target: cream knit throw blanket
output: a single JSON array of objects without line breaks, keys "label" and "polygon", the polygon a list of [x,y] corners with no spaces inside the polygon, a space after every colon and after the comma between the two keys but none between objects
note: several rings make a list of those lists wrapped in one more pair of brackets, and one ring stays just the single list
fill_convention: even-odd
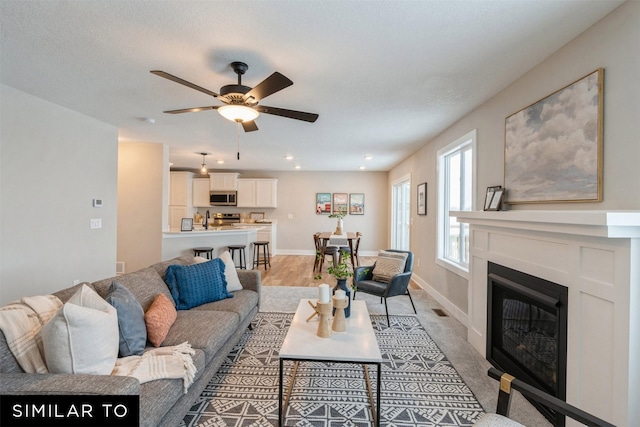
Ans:
[{"label": "cream knit throw blanket", "polygon": [[[9,347],[22,369],[27,373],[48,373],[40,331],[42,326],[49,321],[63,304],[56,296],[52,295],[25,297],[0,308],[0,326]],[[185,393],[194,380],[196,369],[191,356],[195,353],[188,341],[179,345],[157,348],[148,350],[141,356],[131,356],[117,359],[112,375],[131,376],[137,378],[141,383],[164,378],[175,378],[183,380],[183,392]]]},{"label": "cream knit throw blanket", "polygon": [[111,375],[131,376],[137,378],[141,384],[150,381],[163,378],[183,379],[183,393],[186,394],[189,387],[193,382],[196,372],[196,368],[193,362],[192,356],[195,352],[187,341],[183,343],[175,346],[160,347],[146,350],[141,356],[130,356],[118,359]]},{"label": "cream knit throw blanket", "polygon": [[38,296],[26,297],[0,308],[0,328],[5,336],[7,344],[23,370],[28,373],[47,373],[48,370],[44,360],[44,353],[40,329],[57,311],[63,304],[55,295]]}]

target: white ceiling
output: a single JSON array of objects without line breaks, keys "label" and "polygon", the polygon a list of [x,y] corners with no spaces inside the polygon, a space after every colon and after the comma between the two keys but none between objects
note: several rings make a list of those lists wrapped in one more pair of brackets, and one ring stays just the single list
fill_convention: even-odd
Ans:
[{"label": "white ceiling", "polygon": [[[358,170],[361,165],[370,171],[386,171],[620,5],[618,0],[554,0],[294,1],[140,1],[52,1],[0,0],[0,82],[118,127],[121,140],[168,143],[173,166],[198,168],[203,159],[197,152],[211,152],[206,161],[210,168],[233,170],[294,170],[295,164],[307,171]],[[314,124],[265,114],[256,119],[260,131],[240,134],[241,159],[236,161],[237,125],[222,118],[215,110],[169,116],[163,110],[222,104],[219,100],[149,73],[157,68],[216,92],[224,85],[237,82],[229,64],[240,60],[250,65],[242,83],[252,87],[277,70],[295,83],[260,103],[276,107],[318,113],[320,118]],[[214,159],[225,159],[224,165],[214,165]],[[155,125],[140,119],[155,118]]]}]

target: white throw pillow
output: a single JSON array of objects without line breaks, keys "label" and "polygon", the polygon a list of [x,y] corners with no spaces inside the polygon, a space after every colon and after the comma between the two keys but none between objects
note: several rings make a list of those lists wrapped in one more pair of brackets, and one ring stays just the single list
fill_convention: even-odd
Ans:
[{"label": "white throw pillow", "polygon": [[373,280],[388,283],[396,275],[404,272],[405,265],[408,254],[404,253],[386,251],[380,250],[372,274]]},{"label": "white throw pillow", "polygon": [[225,265],[225,277],[227,281],[227,291],[232,292],[244,289],[243,288],[240,282],[233,259],[228,251],[224,251],[220,256]]},{"label": "white throw pillow", "polygon": [[57,312],[48,323],[43,326],[41,332],[46,362],[49,372],[56,373],[110,375],[115,365],[118,356],[119,340],[118,320],[116,309],[107,302],[88,286],[83,285]]}]

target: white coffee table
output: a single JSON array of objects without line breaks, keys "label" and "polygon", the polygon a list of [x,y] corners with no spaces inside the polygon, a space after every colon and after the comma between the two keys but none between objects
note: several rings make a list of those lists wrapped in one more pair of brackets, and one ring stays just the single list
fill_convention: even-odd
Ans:
[{"label": "white coffee table", "polygon": [[[337,363],[358,363],[362,364],[370,402],[372,415],[375,427],[380,425],[381,374],[382,358],[367,309],[364,301],[351,301],[351,314],[347,321],[347,332],[333,332],[330,338],[321,338],[316,335],[318,324],[318,316],[307,322],[314,311],[309,302],[315,304],[316,300],[302,299],[299,304],[289,329],[279,353],[279,426],[283,426],[284,418],[290,395],[295,379],[298,364],[302,361],[327,361]],[[294,362],[287,395],[283,397],[283,363],[287,360]],[[377,368],[377,381],[375,411],[373,397],[367,364],[375,364]]]}]

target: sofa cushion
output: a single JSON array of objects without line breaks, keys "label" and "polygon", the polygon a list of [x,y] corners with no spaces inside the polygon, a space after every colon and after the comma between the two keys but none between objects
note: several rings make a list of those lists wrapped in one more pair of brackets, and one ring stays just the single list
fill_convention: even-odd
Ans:
[{"label": "sofa cushion", "polygon": [[193,310],[203,310],[224,311],[236,313],[240,316],[240,319],[245,319],[253,309],[255,309],[258,304],[259,295],[253,291],[244,289],[239,291],[234,292],[234,298],[204,304],[200,306],[193,308]]},{"label": "sofa cushion", "polygon": [[144,321],[146,325],[148,338],[149,342],[156,347],[159,347],[165,339],[171,327],[175,321],[177,316],[177,313],[172,301],[169,300],[164,294],[160,293],[156,298],[150,307],[144,315]]},{"label": "sofa cushion", "polygon": [[178,257],[168,260],[164,261],[154,264],[151,268],[155,269],[164,282],[165,277],[166,269],[171,265],[190,265],[194,263],[194,255],[185,255],[184,256]]},{"label": "sofa cushion", "polygon": [[112,282],[116,280],[128,289],[135,297],[142,307],[144,311],[148,310],[158,293],[165,293],[170,300],[174,301],[165,283],[154,268],[149,267],[137,271],[91,283],[100,296],[105,297]]},{"label": "sofa cushion", "polygon": [[381,282],[388,283],[394,276],[403,272],[408,254],[406,253],[400,253],[380,250],[378,256],[378,257],[373,270],[372,275],[373,280]]},{"label": "sofa cushion", "polygon": [[88,286],[82,286],[58,311],[49,322],[42,327],[41,333],[48,370],[52,373],[81,373],[101,375],[109,375],[112,371],[118,355],[119,341],[117,311]]},{"label": "sofa cushion", "polygon": [[116,309],[118,322],[119,336],[119,357],[125,357],[135,355],[141,355],[144,351],[147,339],[147,330],[144,317],[144,312],[141,306],[130,291],[116,280],[111,285],[105,299],[110,304]]},{"label": "sofa cushion", "polygon": [[224,262],[218,258],[207,262],[188,266],[170,265],[166,271],[165,279],[175,302],[177,310],[186,310],[201,305],[205,303],[234,297],[227,290],[227,284],[224,274],[225,267]]},{"label": "sofa cushion", "polygon": [[238,314],[230,312],[216,311],[190,310],[178,311],[176,321],[170,330],[162,346],[170,346],[179,344],[188,341],[194,349],[202,349],[205,353],[205,360],[207,365],[215,355],[235,332],[240,322]]}]

